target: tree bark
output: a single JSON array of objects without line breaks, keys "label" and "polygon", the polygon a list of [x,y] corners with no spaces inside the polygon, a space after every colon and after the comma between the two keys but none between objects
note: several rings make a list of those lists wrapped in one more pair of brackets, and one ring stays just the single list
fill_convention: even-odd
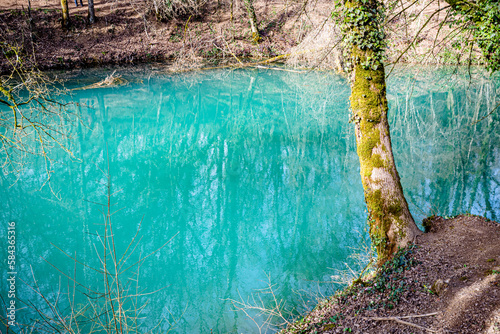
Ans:
[{"label": "tree bark", "polygon": [[62,27],[63,29],[67,29],[69,26],[70,22],[69,17],[69,13],[68,4],[67,0],[61,0],[62,12]]},{"label": "tree bark", "polygon": [[88,0],[88,20],[89,24],[94,24],[95,22],[95,15],[94,4],[94,0]]},{"label": "tree bark", "polygon": [[255,11],[253,4],[253,0],[244,0],[245,5],[249,19],[249,21],[252,33],[252,39],[255,43],[259,43],[261,39],[260,32],[259,34],[257,21]]},{"label": "tree bark", "polygon": [[[407,204],[393,157],[389,126],[387,117],[388,107],[386,93],[385,71],[382,63],[376,56],[372,48],[363,44],[358,45],[354,44],[351,50],[351,58],[355,60],[353,66],[350,102],[354,121],[358,155],[360,162],[360,171],[369,218],[369,233],[378,255],[379,263],[385,262],[400,247],[404,247],[414,240],[421,232],[416,225]],[[364,2],[352,1],[345,4],[355,7],[361,11],[374,12],[373,8],[377,8],[377,0],[365,0]]]}]

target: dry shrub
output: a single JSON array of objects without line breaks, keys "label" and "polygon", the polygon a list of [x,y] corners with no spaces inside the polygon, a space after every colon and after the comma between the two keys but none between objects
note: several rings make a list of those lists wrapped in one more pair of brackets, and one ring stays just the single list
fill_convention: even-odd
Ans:
[{"label": "dry shrub", "polygon": [[155,15],[158,20],[167,20],[183,18],[187,18],[191,16],[197,17],[202,15],[206,6],[208,2],[207,0],[146,0],[147,5],[150,9],[154,10]]},{"label": "dry shrub", "polygon": [[[480,61],[480,53],[477,47],[473,45],[473,37],[462,27],[452,27],[448,25],[451,19],[449,6],[444,2],[436,0],[424,0],[420,1],[406,0],[385,0],[386,14],[386,20],[384,27],[387,37],[386,63],[451,64],[475,64]],[[338,70],[342,68],[342,51],[340,46],[341,34],[332,19],[324,17],[321,22],[308,22],[314,26],[305,36],[301,43],[291,50],[291,54],[287,63],[293,66],[311,67]],[[321,16],[320,13],[332,13],[329,9],[318,5],[314,6],[307,6],[308,17]],[[308,15],[314,12],[316,15]]]},{"label": "dry shrub", "polygon": [[287,64],[296,67],[309,68],[330,69],[341,70],[343,62],[342,59],[342,51],[340,43],[342,38],[340,30],[332,19],[331,14],[335,7],[332,1],[318,0],[301,2],[300,7],[297,13],[297,17],[293,22],[292,31],[295,26],[298,26],[295,30],[297,34],[296,40],[300,43],[290,50]]},{"label": "dry shrub", "polygon": [[302,67],[301,66],[325,69],[332,69],[341,70],[343,65],[341,48],[340,47],[341,36],[340,31],[335,25],[332,20],[326,20],[308,33],[300,44],[291,49],[291,54],[287,61],[287,64],[297,67]]},{"label": "dry shrub", "polygon": [[390,0],[385,2],[387,15],[385,29],[387,36],[388,46],[386,54],[388,62],[428,64],[461,64],[476,63],[480,58],[480,52],[474,45],[472,35],[463,27],[449,27],[452,20],[451,10],[447,3],[439,0],[424,0],[420,1],[404,0]]},{"label": "dry shrub", "polygon": [[195,50],[191,48],[182,48],[172,63],[169,67],[171,72],[181,72],[193,70],[202,68],[204,63],[202,57],[196,54]]}]

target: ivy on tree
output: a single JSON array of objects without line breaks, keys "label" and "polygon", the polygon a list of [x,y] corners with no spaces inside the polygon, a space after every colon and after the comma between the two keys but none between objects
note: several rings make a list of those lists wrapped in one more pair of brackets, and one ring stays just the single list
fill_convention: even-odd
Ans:
[{"label": "ivy on tree", "polygon": [[[386,45],[386,36],[382,28],[383,21],[385,18],[385,12],[383,4],[377,1],[361,0],[355,5],[351,2],[346,2],[339,0],[335,1],[335,9],[332,14],[332,17],[340,27],[343,37],[343,43],[344,55],[347,60],[346,65],[348,69],[352,69],[354,65],[361,64],[365,70],[370,68],[377,70],[383,60],[383,56]],[[371,55],[367,56],[362,62],[360,55],[352,53],[353,46],[362,51],[370,50]]]},{"label": "ivy on tree", "polygon": [[351,89],[350,104],[355,131],[357,150],[360,163],[360,171],[368,213],[369,234],[378,256],[378,263],[381,264],[391,258],[398,248],[402,248],[415,241],[416,237],[420,233],[409,210],[400,181],[393,155],[387,116],[388,108],[383,58],[386,45],[383,24],[385,18],[383,3],[378,0],[345,0],[344,2],[336,1],[336,9],[331,16],[341,28],[343,40],[343,48],[351,81]]},{"label": "ivy on tree", "polygon": [[450,25],[463,25],[472,32],[475,41],[481,50],[486,62],[486,67],[492,71],[496,71],[500,70],[500,2],[497,0],[478,0],[474,1],[452,0],[445,0],[452,8],[454,12],[453,19]]}]

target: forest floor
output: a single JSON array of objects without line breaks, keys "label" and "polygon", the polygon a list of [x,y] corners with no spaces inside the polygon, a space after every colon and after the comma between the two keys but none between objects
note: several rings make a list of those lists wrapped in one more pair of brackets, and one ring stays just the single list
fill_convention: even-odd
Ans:
[{"label": "forest floor", "polygon": [[[95,0],[96,23],[92,25],[87,24],[87,6],[75,6],[74,1],[69,1],[71,26],[69,30],[64,31],[61,27],[61,11],[59,1],[31,0],[32,29],[30,26],[26,0],[0,0],[0,32],[5,32],[4,40],[11,45],[20,46],[30,55],[34,49],[37,64],[40,69],[64,69],[115,65],[130,65],[148,62],[159,62],[168,64],[174,70],[195,69],[232,63],[263,60],[287,53],[296,44],[301,34],[305,33],[305,23],[296,21],[297,13],[300,9],[298,5],[281,6],[281,1],[264,1],[256,2],[256,9],[263,18],[260,22],[261,42],[257,46],[252,41],[247,18],[242,6],[234,6],[232,20],[229,4],[223,1],[210,1],[206,9],[207,15],[202,17],[188,17],[176,19],[167,22],[157,21],[152,13],[148,12],[144,1],[136,0],[121,2],[114,0]],[[5,60],[0,57],[1,74],[9,71],[9,67]],[[315,15],[315,21],[325,20],[328,16],[329,11],[327,7],[323,15]]]},{"label": "forest floor", "polygon": [[[287,65],[339,69],[342,65],[342,52],[339,46],[339,33],[329,16],[335,4],[328,0],[304,1],[300,0],[254,0],[262,41],[258,44],[253,44],[247,17],[241,1],[234,1],[232,6],[229,0],[207,1],[203,14],[196,17],[182,17],[168,21],[158,21],[146,0],[95,0],[96,24],[90,25],[87,21],[87,5],[75,7],[74,0],[69,0],[70,28],[66,30],[61,29],[61,11],[59,1],[51,0],[0,0],[0,42],[17,48],[41,69],[65,69],[158,62],[168,64],[172,71],[190,70],[230,64],[255,63],[271,60],[287,61]],[[404,8],[403,14],[388,19],[386,30],[388,36],[387,61],[426,64],[468,64],[470,59],[476,64],[478,52],[475,48],[468,50],[466,38],[447,26],[448,16],[442,7],[443,3],[435,0],[412,1],[404,0],[391,10],[396,13]],[[9,73],[11,67],[3,54],[0,58],[0,73]],[[28,1],[32,4],[28,12]]]},{"label": "forest floor", "polygon": [[427,220],[430,225],[430,231],[419,236],[415,246],[399,253],[375,275],[364,279],[322,302],[307,316],[287,328],[283,333],[440,333],[500,333],[500,224],[480,217],[465,215],[461,215],[453,218],[432,217]]}]

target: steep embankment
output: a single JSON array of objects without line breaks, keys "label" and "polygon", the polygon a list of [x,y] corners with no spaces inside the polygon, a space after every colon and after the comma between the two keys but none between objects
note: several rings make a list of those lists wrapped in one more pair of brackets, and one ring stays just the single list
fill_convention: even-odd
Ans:
[{"label": "steep embankment", "polygon": [[430,332],[443,333],[500,333],[500,224],[479,217],[462,215],[451,219],[436,217],[428,219],[430,231],[420,236],[416,246],[399,253],[393,260],[385,265],[376,276],[349,287],[329,300],[320,303],[310,314],[287,329],[283,333],[426,333]]},{"label": "steep embankment", "polygon": [[[0,41],[24,50],[25,54],[31,56],[34,52],[39,68],[44,69],[134,64],[148,62],[159,62],[171,64],[173,70],[194,69],[206,66],[215,66],[223,64],[266,59],[285,54],[291,49],[310,28],[305,27],[307,18],[301,10],[300,4],[292,3],[261,1],[255,2],[262,39],[258,46],[251,42],[251,33],[245,11],[240,1],[235,1],[233,7],[230,1],[208,1],[202,16],[184,17],[167,21],[158,21],[144,1],[130,1],[122,2],[102,0],[95,0],[97,22],[92,25],[86,23],[87,7],[75,7],[74,1],[69,1],[71,26],[67,31],[62,30],[60,22],[60,3],[41,0],[31,0],[32,10],[28,13],[26,3],[15,0],[0,0]],[[322,20],[328,17],[329,10],[318,16],[321,5],[317,5],[314,13],[315,21]],[[10,70],[5,58],[0,57],[0,65],[3,73]]]}]

